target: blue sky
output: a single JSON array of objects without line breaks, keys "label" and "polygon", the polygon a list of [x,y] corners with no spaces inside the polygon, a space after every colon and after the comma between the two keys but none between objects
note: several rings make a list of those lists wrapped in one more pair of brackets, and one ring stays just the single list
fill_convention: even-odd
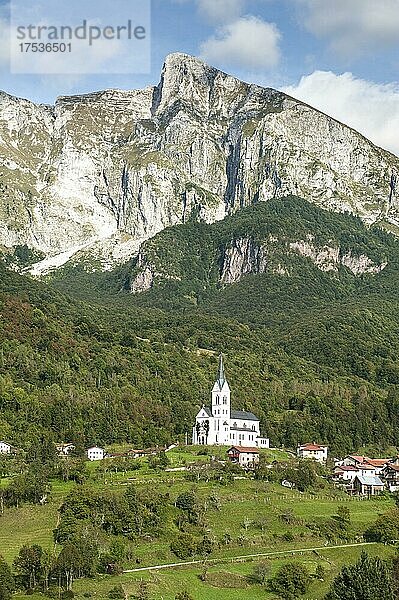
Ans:
[{"label": "blue sky", "polygon": [[53,103],[58,95],[79,93],[108,88],[131,89],[157,83],[165,55],[178,51],[200,56],[210,63],[244,80],[282,89],[358,129],[377,143],[399,154],[399,142],[396,133],[399,129],[399,45],[398,41],[399,21],[399,0],[152,0],[151,74],[145,75],[126,74],[122,75],[107,74],[74,76],[11,75],[9,69],[5,36],[7,25],[7,5],[0,0],[0,16],[3,36],[0,40],[0,88],[9,93],[41,102]]}]

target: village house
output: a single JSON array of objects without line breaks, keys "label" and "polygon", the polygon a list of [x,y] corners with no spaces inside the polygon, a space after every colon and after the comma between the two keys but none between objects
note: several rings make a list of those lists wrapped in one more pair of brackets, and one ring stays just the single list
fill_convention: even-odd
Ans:
[{"label": "village house", "polygon": [[364,464],[368,457],[364,456],[354,455],[347,455],[339,464],[347,466],[351,465],[356,466],[363,464]]},{"label": "village house", "polygon": [[334,467],[332,478],[335,483],[343,485],[349,493],[355,493],[354,484],[355,478],[373,478],[377,476],[375,467],[364,463],[355,465],[342,465]]},{"label": "village house", "polygon": [[347,483],[351,483],[358,474],[360,474],[359,470],[355,466],[351,465],[338,465],[334,467],[332,476],[333,480],[337,482]]},{"label": "village house", "polygon": [[11,454],[13,449],[11,444],[8,443],[4,441],[0,441],[0,454]]},{"label": "village house", "polygon": [[242,467],[247,468],[253,468],[259,461],[259,449],[255,447],[232,446],[227,453],[229,460],[233,463],[238,464]]},{"label": "village house", "polygon": [[227,445],[236,444],[240,446],[263,448],[269,448],[269,439],[260,436],[260,419],[251,412],[231,409],[230,387],[225,377],[223,359],[220,354],[218,376],[211,393],[211,407],[203,406],[197,414],[192,436],[193,445]]},{"label": "village house", "polygon": [[375,474],[378,476],[382,473],[386,465],[391,462],[390,459],[386,458],[378,459],[373,459],[365,457],[364,464],[366,464],[372,466],[375,470]]},{"label": "village house", "polygon": [[102,460],[105,458],[106,454],[105,450],[102,448],[96,446],[88,448],[86,453],[89,461],[97,461]]},{"label": "village house", "polygon": [[379,493],[386,488],[391,492],[399,490],[399,459],[377,458],[371,458],[361,455],[348,455],[343,459],[335,462],[335,466],[332,475],[332,479],[335,483],[345,487],[349,493],[370,496]]},{"label": "village house", "polygon": [[387,489],[391,492],[395,492],[399,490],[399,465],[392,463],[388,463],[384,468],[381,474],[381,477],[385,482]]},{"label": "village house", "polygon": [[[385,467],[390,464],[390,460],[385,458],[379,459],[375,459],[360,455],[347,455],[343,460],[337,461],[333,471],[332,478],[335,483],[346,485],[348,492],[364,494],[361,491],[361,478],[378,478],[384,485],[385,479]],[[357,489],[354,488],[356,478],[359,478],[356,484]],[[379,484],[376,484],[376,490]]]},{"label": "village house", "polygon": [[327,461],[328,447],[324,445],[320,445],[313,442],[314,443],[309,443],[298,445],[297,450],[297,454],[298,458],[315,459],[317,462],[324,463]]},{"label": "village house", "polygon": [[381,479],[377,476],[359,476],[357,475],[353,482],[353,493],[358,495],[367,496],[372,496],[380,494],[384,489],[384,484]]}]

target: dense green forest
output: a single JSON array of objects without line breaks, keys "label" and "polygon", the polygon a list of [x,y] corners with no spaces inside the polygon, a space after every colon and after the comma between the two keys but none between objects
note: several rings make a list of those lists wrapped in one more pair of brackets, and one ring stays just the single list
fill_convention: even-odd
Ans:
[{"label": "dense green forest", "polygon": [[[160,273],[172,274],[176,279],[160,278],[149,292],[133,295],[127,290],[139,267],[133,261],[109,273],[90,272],[86,264],[65,267],[42,282],[17,274],[0,263],[0,436],[27,450],[45,431],[58,441],[73,441],[80,444],[128,442],[135,446],[161,445],[191,433],[192,420],[199,406],[208,400],[220,351],[225,354],[234,407],[256,411],[272,444],[293,447],[299,442],[313,439],[330,444],[336,454],[372,445],[377,453],[398,444],[399,406],[399,307],[397,295],[399,276],[399,240],[377,227],[367,229],[357,217],[324,211],[296,197],[254,205],[216,224],[191,223],[167,229],[144,245],[143,250]],[[281,265],[287,274],[276,274],[272,268],[263,273],[245,275],[238,283],[223,285],[220,280],[221,259],[234,240],[246,237],[259,244],[266,239],[277,239],[268,258],[270,265]],[[356,276],[343,266],[328,272],[320,271],[310,259],[287,251],[287,243],[311,235],[315,245],[337,244],[341,254],[366,255],[377,264],[388,263],[381,273]]]}]

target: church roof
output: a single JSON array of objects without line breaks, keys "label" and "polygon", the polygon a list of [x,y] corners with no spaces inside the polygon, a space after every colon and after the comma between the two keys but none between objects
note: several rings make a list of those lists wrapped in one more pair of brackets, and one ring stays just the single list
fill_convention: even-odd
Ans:
[{"label": "church roof", "polygon": [[209,417],[212,417],[213,415],[211,409],[208,407],[204,406],[203,405],[202,410],[206,410],[205,411]]},{"label": "church roof", "polygon": [[252,421],[259,421],[259,418],[251,412],[232,410],[231,411],[231,419],[236,419]]}]

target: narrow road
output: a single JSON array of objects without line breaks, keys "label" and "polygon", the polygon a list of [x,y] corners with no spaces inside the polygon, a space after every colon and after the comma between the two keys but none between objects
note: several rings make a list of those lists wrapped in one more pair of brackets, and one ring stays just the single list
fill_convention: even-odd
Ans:
[{"label": "narrow road", "polygon": [[[210,565],[222,562],[233,562],[243,560],[250,558],[263,558],[287,554],[290,555],[298,553],[336,549],[367,546],[377,544],[377,542],[362,542],[360,543],[346,544],[340,545],[315,547],[277,551],[265,553],[250,554],[231,557],[208,559],[207,562]],[[131,573],[164,569],[188,566],[193,565],[203,564],[205,560],[195,560],[191,561],[174,563],[124,570],[124,573]]]}]

